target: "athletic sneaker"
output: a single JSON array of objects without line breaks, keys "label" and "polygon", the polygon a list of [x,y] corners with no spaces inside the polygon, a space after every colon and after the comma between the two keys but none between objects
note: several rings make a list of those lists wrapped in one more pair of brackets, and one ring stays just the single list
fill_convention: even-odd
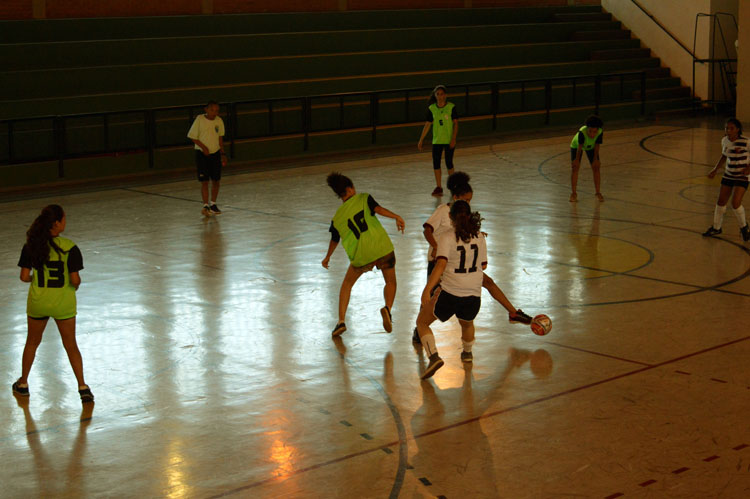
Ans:
[{"label": "athletic sneaker", "polygon": [[344,322],[341,322],[336,325],[332,332],[332,337],[336,337],[341,335],[342,333],[346,331],[346,326]]},{"label": "athletic sneaker", "polygon": [[472,352],[470,352],[462,351],[460,357],[461,357],[461,361],[465,363],[472,363],[473,361],[473,356]]},{"label": "athletic sneaker", "polygon": [[603,202],[604,202],[604,198],[602,194],[600,193],[596,193],[595,195],[598,201]]},{"label": "athletic sneaker", "polygon": [[571,193],[569,199],[570,202],[577,202],[577,194],[575,193]]},{"label": "athletic sneaker", "polygon": [[509,314],[509,323],[519,323],[528,325],[531,324],[532,318],[528,315],[524,313],[521,309],[517,309],[514,315]]},{"label": "athletic sneaker", "polygon": [[421,377],[422,381],[429,378],[432,377],[437,370],[444,365],[444,361],[443,361],[436,352],[430,356],[428,365]]},{"label": "athletic sneaker", "polygon": [[13,393],[20,396],[27,397],[29,396],[29,392],[28,385],[24,387],[21,387],[17,380],[16,382],[15,381],[12,385],[12,389]]},{"label": "athletic sneaker", "polygon": [[421,344],[421,340],[418,332],[418,328],[416,326],[413,331],[413,333],[412,342],[416,344]]},{"label": "athletic sneaker", "polygon": [[741,227],[740,232],[743,239],[743,241],[749,241],[750,239],[750,228],[747,224],[742,228]]},{"label": "athletic sneaker", "polygon": [[437,187],[433,190],[432,195],[435,196],[441,196],[443,195],[443,191],[442,187]]},{"label": "athletic sneaker", "polygon": [[87,403],[94,402],[94,397],[89,387],[87,385],[86,388],[78,390],[81,400],[82,403]]},{"label": "athletic sneaker", "polygon": [[216,215],[218,215],[222,213],[222,212],[215,203],[210,206],[210,210],[211,214]]},{"label": "athletic sneaker", "polygon": [[386,332],[392,332],[392,317],[390,311],[387,306],[380,309],[383,320],[383,326]]},{"label": "athletic sneaker", "polygon": [[209,205],[204,205],[201,211],[201,212],[204,216],[208,216],[212,215],[211,209],[210,209]]},{"label": "athletic sneaker", "polygon": [[716,229],[712,227],[714,226],[710,226],[702,235],[705,237],[710,237],[714,236],[719,235],[722,233],[722,229]]}]

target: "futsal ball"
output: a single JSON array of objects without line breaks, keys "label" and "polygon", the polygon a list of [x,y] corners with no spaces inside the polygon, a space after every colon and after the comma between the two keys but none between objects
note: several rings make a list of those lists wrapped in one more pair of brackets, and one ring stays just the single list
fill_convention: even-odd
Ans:
[{"label": "futsal ball", "polygon": [[535,316],[532,320],[531,324],[531,328],[534,333],[541,336],[548,334],[550,332],[552,325],[551,320],[548,316],[543,314],[540,314]]}]

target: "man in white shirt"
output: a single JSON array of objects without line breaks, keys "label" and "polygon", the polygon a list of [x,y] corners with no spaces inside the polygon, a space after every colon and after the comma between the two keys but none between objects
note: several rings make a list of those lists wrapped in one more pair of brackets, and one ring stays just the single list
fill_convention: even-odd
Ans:
[{"label": "man in white shirt", "polygon": [[[222,118],[218,116],[219,106],[217,102],[211,100],[205,107],[205,113],[196,117],[187,135],[195,145],[195,154],[198,178],[201,183],[201,189],[203,204],[203,215],[217,215],[222,213],[216,204],[220,183],[222,167],[226,166],[227,160],[224,150],[223,136],[226,132]],[[212,183],[211,190],[211,200],[209,204],[209,179]]]}]

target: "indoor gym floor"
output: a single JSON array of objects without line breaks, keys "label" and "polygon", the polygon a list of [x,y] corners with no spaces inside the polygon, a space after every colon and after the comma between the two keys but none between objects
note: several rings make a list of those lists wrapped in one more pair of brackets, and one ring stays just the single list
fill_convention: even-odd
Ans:
[{"label": "indoor gym floor", "polygon": [[[418,377],[427,360],[410,341],[427,267],[422,225],[436,206],[429,151],[224,177],[218,204],[225,213],[208,219],[201,216],[198,183],[192,180],[4,202],[0,237],[4,238],[0,292],[5,318],[0,328],[6,395],[0,398],[0,479],[3,497],[531,497],[750,497],[750,329],[748,325],[750,257],[730,208],[724,217],[724,235],[711,240],[700,236],[711,222],[720,176],[708,181],[705,174],[720,156],[720,128],[654,125],[607,131],[601,151],[604,203],[596,202],[588,162],[581,167],[578,204],[569,203],[569,133],[532,140],[459,144],[455,165],[472,176],[473,208],[481,212],[488,237],[489,273],[516,306],[531,314],[547,313],[554,323],[548,337],[534,336],[527,325],[509,324],[506,311],[485,292],[477,321],[473,365],[461,365],[459,328],[455,319],[434,328],[444,367],[428,382]],[[17,401],[9,387],[19,374],[26,331],[25,308],[27,285],[19,281],[17,263],[27,228],[44,204],[61,203],[69,219],[64,235],[77,243],[84,254],[83,283],[78,293],[78,341],[96,404],[81,407],[73,376],[54,324],[49,324],[29,380],[31,398]],[[338,290],[349,260],[339,246],[327,271],[320,264],[329,242],[328,225],[340,202],[326,185],[325,175],[336,169],[352,177],[356,188],[406,219],[406,234],[397,233],[393,220],[381,219],[396,246],[398,286],[391,335],[381,325],[382,275],[367,273],[353,289],[345,334],[333,342]]]}]

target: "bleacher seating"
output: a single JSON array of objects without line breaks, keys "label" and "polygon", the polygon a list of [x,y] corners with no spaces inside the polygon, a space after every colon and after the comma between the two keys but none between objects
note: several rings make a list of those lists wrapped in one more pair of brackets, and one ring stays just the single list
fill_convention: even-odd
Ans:
[{"label": "bleacher seating", "polygon": [[[465,94],[463,84],[647,70],[648,111],[689,105],[689,93],[630,33],[597,6],[379,11],[92,19],[0,22],[0,111],[0,163],[11,155],[8,134],[13,135],[12,152],[15,161],[54,155],[53,116],[117,113],[106,116],[85,116],[65,119],[65,152],[75,154],[122,148],[143,149],[144,109],[182,107],[156,113],[156,143],[179,144],[200,104],[212,98],[224,103],[352,92],[379,91],[378,123],[395,125],[378,133],[378,143],[403,142],[420,126],[426,104],[426,91],[413,96],[406,107],[404,93],[387,90],[431,87],[438,83],[447,84],[459,109],[476,115],[491,105],[490,87],[473,87]],[[299,133],[301,110],[299,101],[291,100],[276,106],[272,119],[264,102],[237,105],[237,127],[243,137],[260,137],[235,148],[237,159],[301,153],[298,136],[292,147],[280,135]],[[502,129],[503,112],[515,126],[539,126],[545,99],[542,83],[502,85],[498,105]],[[317,101],[312,111],[313,132],[336,128],[342,121],[368,128],[369,99],[361,96]],[[594,84],[557,81],[552,104],[555,123],[575,122],[591,111]],[[603,84],[601,96],[605,120],[638,115],[640,82],[635,79]],[[346,149],[368,144],[351,131],[326,134],[311,151]],[[65,167],[65,179],[78,170],[80,177],[128,173],[148,166],[114,161],[93,171]],[[485,117],[461,127],[462,134],[491,132]],[[0,178],[20,185],[18,169],[0,168]],[[181,156],[170,153],[169,166],[182,157],[189,168],[191,159],[185,147]],[[36,176],[47,182],[55,173]],[[99,157],[99,164],[107,164],[107,157]],[[277,137],[261,140],[272,131]],[[419,124],[403,126],[405,119]],[[18,120],[11,129],[6,120]]]}]

